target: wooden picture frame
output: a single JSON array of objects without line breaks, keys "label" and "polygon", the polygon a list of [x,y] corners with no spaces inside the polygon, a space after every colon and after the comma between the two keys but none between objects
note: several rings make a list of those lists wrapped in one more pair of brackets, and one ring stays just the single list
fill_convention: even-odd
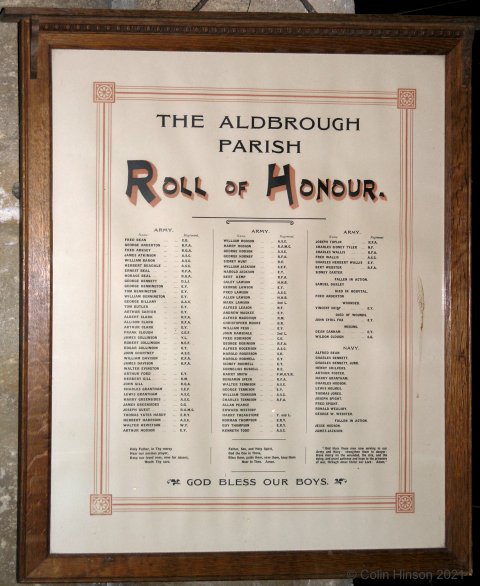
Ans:
[{"label": "wooden picture frame", "polygon": [[[22,231],[22,282],[20,468],[18,566],[19,579],[24,582],[81,581],[264,579],[367,577],[378,571],[391,578],[415,572],[442,577],[462,576],[471,573],[470,318],[470,179],[471,47],[476,21],[466,18],[299,15],[106,11],[4,8],[0,18],[19,23],[20,47]],[[52,553],[50,545],[51,502],[52,358],[52,240],[56,227],[52,212],[52,50],[72,50],[84,49],[108,51],[122,50],[223,52],[229,54],[249,52],[262,53],[382,55],[445,55],[445,135],[444,188],[445,245],[444,256],[445,501],[445,547],[417,548],[364,549],[363,543],[348,549],[265,551],[126,552],[90,553]],[[397,512],[414,512],[412,492],[397,492]],[[408,88],[396,96],[407,113],[415,107],[415,95]],[[112,510],[111,494],[99,501],[99,490],[94,505]],[[112,89],[104,88],[99,100],[108,102]]]}]

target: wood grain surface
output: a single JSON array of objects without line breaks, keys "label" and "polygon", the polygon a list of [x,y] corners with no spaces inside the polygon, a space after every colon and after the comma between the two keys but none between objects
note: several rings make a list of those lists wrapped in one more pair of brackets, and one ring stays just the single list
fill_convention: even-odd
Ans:
[{"label": "wood grain surface", "polygon": [[[3,9],[1,19],[19,21],[21,70],[22,277],[23,289],[21,340],[21,441],[18,578],[24,582],[161,580],[272,579],[347,577],[362,570],[417,571],[454,570],[471,573],[471,542],[470,349],[470,181],[471,45],[474,31],[480,22],[478,18],[297,15],[133,12],[129,11],[24,9]],[[179,554],[50,555],[49,550],[50,455],[51,425],[51,302],[52,298],[51,249],[52,243],[50,53],[52,48],[248,51],[402,54],[446,54],[446,68],[445,321],[446,494],[446,547],[442,549],[262,552]]]}]

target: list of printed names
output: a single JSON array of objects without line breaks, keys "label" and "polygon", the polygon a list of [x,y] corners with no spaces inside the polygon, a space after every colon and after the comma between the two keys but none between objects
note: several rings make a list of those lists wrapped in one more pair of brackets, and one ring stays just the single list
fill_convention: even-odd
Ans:
[{"label": "list of printed names", "polygon": [[[188,232],[169,226],[158,227],[150,233],[132,234],[124,239],[123,272],[123,367],[122,428],[132,439],[131,459],[169,464],[174,459],[191,459],[198,433],[207,431],[214,440],[206,442],[202,458],[211,465],[213,459],[230,468],[237,462],[248,465],[274,466],[285,459],[304,463],[383,462],[387,457],[384,446],[345,445],[343,441],[332,442],[325,434],[336,434],[338,438],[353,425],[358,429],[369,424],[369,408],[360,402],[355,373],[370,357],[369,349],[376,336],[378,299],[371,292],[379,289],[379,264],[384,254],[384,236],[345,228],[341,233],[329,234],[319,220],[301,223],[223,224]],[[373,361],[362,367],[373,368]],[[160,457],[151,456],[157,449]]]}]

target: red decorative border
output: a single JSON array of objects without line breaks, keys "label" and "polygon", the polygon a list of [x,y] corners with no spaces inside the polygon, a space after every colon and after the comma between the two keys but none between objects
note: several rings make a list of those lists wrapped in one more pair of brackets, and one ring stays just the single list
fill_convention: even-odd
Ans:
[{"label": "red decorative border", "polygon": [[396,493],[396,507],[395,509],[396,513],[415,513],[415,493]]},{"label": "red decorative border", "polygon": [[[412,486],[412,313],[413,303],[412,269],[413,253],[413,111],[416,107],[416,89],[401,88],[394,92],[315,90],[288,90],[280,89],[117,86],[114,82],[94,82],[93,100],[97,105],[97,154],[96,175],[97,179],[96,344],[95,422],[94,439],[94,494],[90,495],[90,511],[92,515],[134,511],[235,510],[392,510],[398,513],[415,513],[415,501]],[[391,496],[380,496],[297,498],[199,498],[113,497],[109,492],[110,356],[111,276],[111,167],[112,145],[112,104],[117,100],[194,101],[225,102],[307,103],[367,105],[395,107],[400,110],[400,262],[399,285],[400,289],[399,358],[399,448],[398,457],[399,491]]]},{"label": "red decorative border", "polygon": [[112,515],[112,494],[90,494],[90,515]]},{"label": "red decorative border", "polygon": [[407,109],[407,110],[416,108],[416,89],[410,88],[401,88],[397,90],[397,108],[400,109]]},{"label": "red decorative border", "polygon": [[96,135],[97,139],[96,154],[96,175],[97,179],[96,194],[96,300],[95,323],[96,334],[95,355],[95,374],[94,435],[94,477],[93,482],[95,494],[108,494],[109,490],[110,386],[110,339],[111,317],[111,174],[112,130],[112,104],[109,102],[97,103]]},{"label": "red decorative border", "polygon": [[114,103],[116,95],[115,86],[115,82],[94,82],[93,87],[93,101],[96,103]]},{"label": "red decorative border", "polygon": [[240,102],[285,103],[337,104],[391,106],[398,104],[398,92],[385,92],[336,90],[296,90],[274,89],[244,88],[225,88],[157,86],[124,86],[116,85],[115,95],[117,100],[144,100],[153,101]]},{"label": "red decorative border", "polygon": [[412,462],[413,458],[412,435],[413,405],[412,385],[413,369],[413,350],[412,339],[413,317],[413,283],[412,276],[413,254],[413,149],[414,137],[413,130],[414,114],[413,110],[400,108],[400,212],[400,273],[399,277],[400,291],[399,340],[399,434],[400,438],[399,447],[399,494],[410,494],[412,486]]}]

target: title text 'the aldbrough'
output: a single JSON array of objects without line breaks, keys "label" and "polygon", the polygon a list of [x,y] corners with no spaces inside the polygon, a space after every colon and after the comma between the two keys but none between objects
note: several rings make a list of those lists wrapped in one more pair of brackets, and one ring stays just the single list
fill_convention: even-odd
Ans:
[{"label": "title text 'the aldbrough'", "polygon": [[[293,116],[262,116],[258,115],[246,116],[238,115],[234,116],[224,115],[217,128],[228,130],[281,131],[293,132],[300,131],[333,131],[337,132],[348,131],[360,131],[360,118],[340,117],[305,116],[300,118]],[[273,140],[267,139],[234,139],[230,138],[219,138],[219,152],[269,154],[292,153],[301,154],[301,141],[278,139]],[[156,114],[162,128],[205,128],[205,117],[200,114],[192,115],[180,114]]]}]

